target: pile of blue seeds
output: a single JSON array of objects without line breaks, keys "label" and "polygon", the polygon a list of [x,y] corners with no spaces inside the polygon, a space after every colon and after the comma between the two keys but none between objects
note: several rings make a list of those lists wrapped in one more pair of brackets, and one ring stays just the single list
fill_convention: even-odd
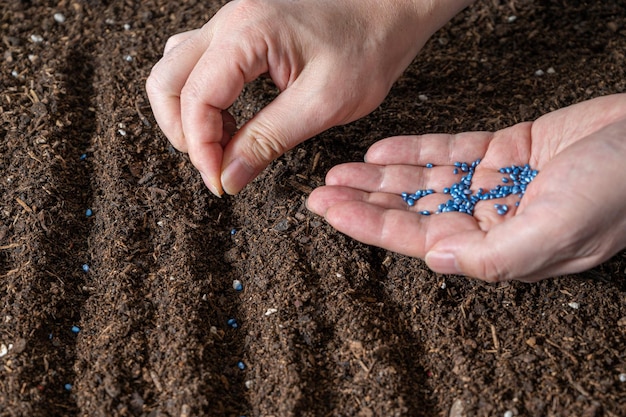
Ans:
[{"label": "pile of blue seeds", "polygon": [[[471,188],[474,172],[481,160],[478,159],[470,164],[463,162],[455,162],[453,172],[456,176],[460,172],[465,173],[457,183],[443,189],[443,193],[450,195],[450,199],[445,203],[440,204],[434,213],[457,212],[473,215],[475,206],[479,201],[499,199],[512,195],[517,195],[521,200],[528,185],[536,176],[539,172],[528,165],[520,166],[514,165],[502,168],[498,171],[504,175],[502,179],[502,184],[488,191],[480,188],[474,192]],[[422,189],[412,193],[402,193],[402,198],[409,206],[413,206],[420,199],[436,192],[432,189]],[[506,204],[494,204],[494,208],[499,215],[504,215],[508,212],[509,208]],[[430,215],[432,211],[422,210],[421,215]],[[426,167],[432,169],[433,165],[428,163]]]}]

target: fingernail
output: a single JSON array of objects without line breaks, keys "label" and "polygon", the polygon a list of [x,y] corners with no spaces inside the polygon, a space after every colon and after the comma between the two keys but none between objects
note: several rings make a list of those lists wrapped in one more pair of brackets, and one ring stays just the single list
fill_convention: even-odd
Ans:
[{"label": "fingernail", "polygon": [[434,271],[441,274],[462,274],[457,264],[455,256],[449,252],[445,252],[433,251],[426,254],[425,260],[428,266]]},{"label": "fingernail", "polygon": [[211,193],[220,198],[221,198],[222,194],[221,190],[217,187],[202,173],[200,173],[203,181]]},{"label": "fingernail", "polygon": [[222,171],[221,181],[225,192],[232,195],[237,193],[247,185],[255,176],[254,171],[239,158],[236,158]]}]

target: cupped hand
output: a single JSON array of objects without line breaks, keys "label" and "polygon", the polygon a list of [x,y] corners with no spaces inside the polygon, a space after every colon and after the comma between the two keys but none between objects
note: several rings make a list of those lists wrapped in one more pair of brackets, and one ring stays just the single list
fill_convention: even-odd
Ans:
[{"label": "cupped hand", "polygon": [[[167,42],[163,57],[154,67],[147,81],[146,87],[156,120],[167,137],[177,149],[186,152],[213,194],[237,193],[274,159],[297,144],[333,126],[350,122],[369,113],[381,103],[393,83],[412,60],[431,34],[470,1],[466,0],[446,0],[434,3],[429,0],[347,0],[338,2],[333,0],[236,0],[227,4],[202,28],[174,36]],[[245,84],[267,72],[282,93],[236,132],[236,122],[227,110],[240,94]]]},{"label": "cupped hand", "polygon": [[[494,133],[480,132],[445,135],[440,134],[388,138],[373,145],[367,152],[364,163],[350,163],[336,166],[327,174],[326,185],[313,191],[308,200],[308,208],[324,217],[336,229],[360,241],[408,255],[425,259],[430,268],[439,273],[461,274],[490,281],[517,280],[532,282],[548,277],[583,271],[599,264],[626,247],[626,93],[595,99],[552,112],[532,122],[521,123]],[[450,197],[442,192],[443,188],[459,180],[459,175],[453,175],[454,162],[471,162],[482,159],[474,174],[471,189],[491,189],[501,183],[500,167],[528,164],[539,172],[516,207],[519,197],[477,202],[473,216],[455,212],[426,215],[418,214],[423,210],[433,211]],[[410,209],[399,194],[427,188],[435,189],[435,193],[419,200]],[[497,214],[493,203],[508,203],[509,211],[504,216]]]}]

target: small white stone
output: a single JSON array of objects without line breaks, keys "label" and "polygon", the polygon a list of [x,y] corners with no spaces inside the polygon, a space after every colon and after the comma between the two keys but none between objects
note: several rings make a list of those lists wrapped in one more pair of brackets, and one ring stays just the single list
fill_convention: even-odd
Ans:
[{"label": "small white stone", "polygon": [[266,312],[264,314],[265,316],[269,316],[279,311],[275,308],[268,308]]},{"label": "small white stone", "polygon": [[157,225],[161,227],[163,227],[164,223],[164,222],[165,221],[161,220],[157,222]]},{"label": "small white stone", "polygon": [[504,413],[503,417],[513,417],[513,412],[509,410],[508,410]]},{"label": "small white stone", "polygon": [[422,102],[428,101],[428,96],[424,94],[420,94],[419,96],[418,94],[418,99]]},{"label": "small white stone", "polygon": [[126,23],[123,26],[124,30],[130,30],[131,26],[130,24]]},{"label": "small white stone", "polygon": [[252,380],[248,380],[244,382],[246,389],[250,389],[252,388],[254,384]]},{"label": "small white stone", "polygon": [[8,354],[9,348],[3,343],[4,344],[0,344],[0,357],[3,357]]},{"label": "small white stone", "polygon": [[507,17],[507,21],[508,23],[512,23],[516,21],[517,20],[517,16],[513,15]]},{"label": "small white stone", "polygon": [[115,20],[111,18],[107,18],[106,20],[105,18],[105,23],[109,25],[111,25],[115,24]]},{"label": "small white stone", "polygon": [[544,75],[544,71],[541,69],[537,69],[539,70],[535,71],[535,76],[542,76]]},{"label": "small white stone", "polygon": [[554,68],[553,67],[549,67],[546,72],[549,74],[555,74],[556,72]]},{"label": "small white stone", "polygon": [[127,132],[123,129],[118,129],[118,133],[122,136],[126,136]]},{"label": "small white stone", "polygon": [[572,302],[568,303],[568,306],[573,309],[578,309],[580,308],[580,304],[577,302]]},{"label": "small white stone", "polygon": [[133,57],[130,55],[125,55],[124,58],[124,60],[128,62],[132,62],[133,61]]},{"label": "small white stone", "polygon": [[37,34],[32,34],[30,37],[31,41],[35,43],[40,43],[44,40],[42,36]]},{"label": "small white stone", "polygon": [[11,73],[12,76],[16,78],[19,76],[19,72],[16,70],[12,70]]},{"label": "small white stone", "polygon": [[625,383],[626,383],[626,373],[621,373],[620,372],[619,377],[620,382]]},{"label": "small white stone", "polygon": [[441,286],[439,287],[443,290],[445,290],[447,286],[445,282],[446,281],[442,282]]},{"label": "small white stone", "polygon": [[64,14],[60,13],[55,13],[53,16],[54,20],[58,23],[64,23],[66,20],[66,18]]}]

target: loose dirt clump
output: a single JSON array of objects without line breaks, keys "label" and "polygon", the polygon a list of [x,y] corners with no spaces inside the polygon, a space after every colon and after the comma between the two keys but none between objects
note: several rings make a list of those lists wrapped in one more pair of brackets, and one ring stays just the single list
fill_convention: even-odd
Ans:
[{"label": "loose dirt clump", "polygon": [[[203,25],[222,4],[196,0],[22,1],[0,1],[1,50],[0,85],[0,416],[454,416],[601,416],[626,416],[626,334],[626,254],[622,253],[591,271],[530,285],[515,283],[490,285],[461,277],[433,275],[421,261],[364,245],[339,234],[305,208],[305,198],[334,164],[360,159],[369,145],[384,137],[399,134],[498,129],[589,98],[626,91],[626,8],[622,2],[546,1],[479,1],[438,32],[377,110],[360,121],[326,132],[278,159],[238,196],[218,200],[209,194],[186,156],[173,150],[154,123],[143,86],[169,35]],[[267,79],[249,84],[232,110],[240,120],[248,119],[277,94]],[[244,284],[241,293],[233,289],[234,279]],[[227,324],[232,317],[239,323],[236,329]]]}]

